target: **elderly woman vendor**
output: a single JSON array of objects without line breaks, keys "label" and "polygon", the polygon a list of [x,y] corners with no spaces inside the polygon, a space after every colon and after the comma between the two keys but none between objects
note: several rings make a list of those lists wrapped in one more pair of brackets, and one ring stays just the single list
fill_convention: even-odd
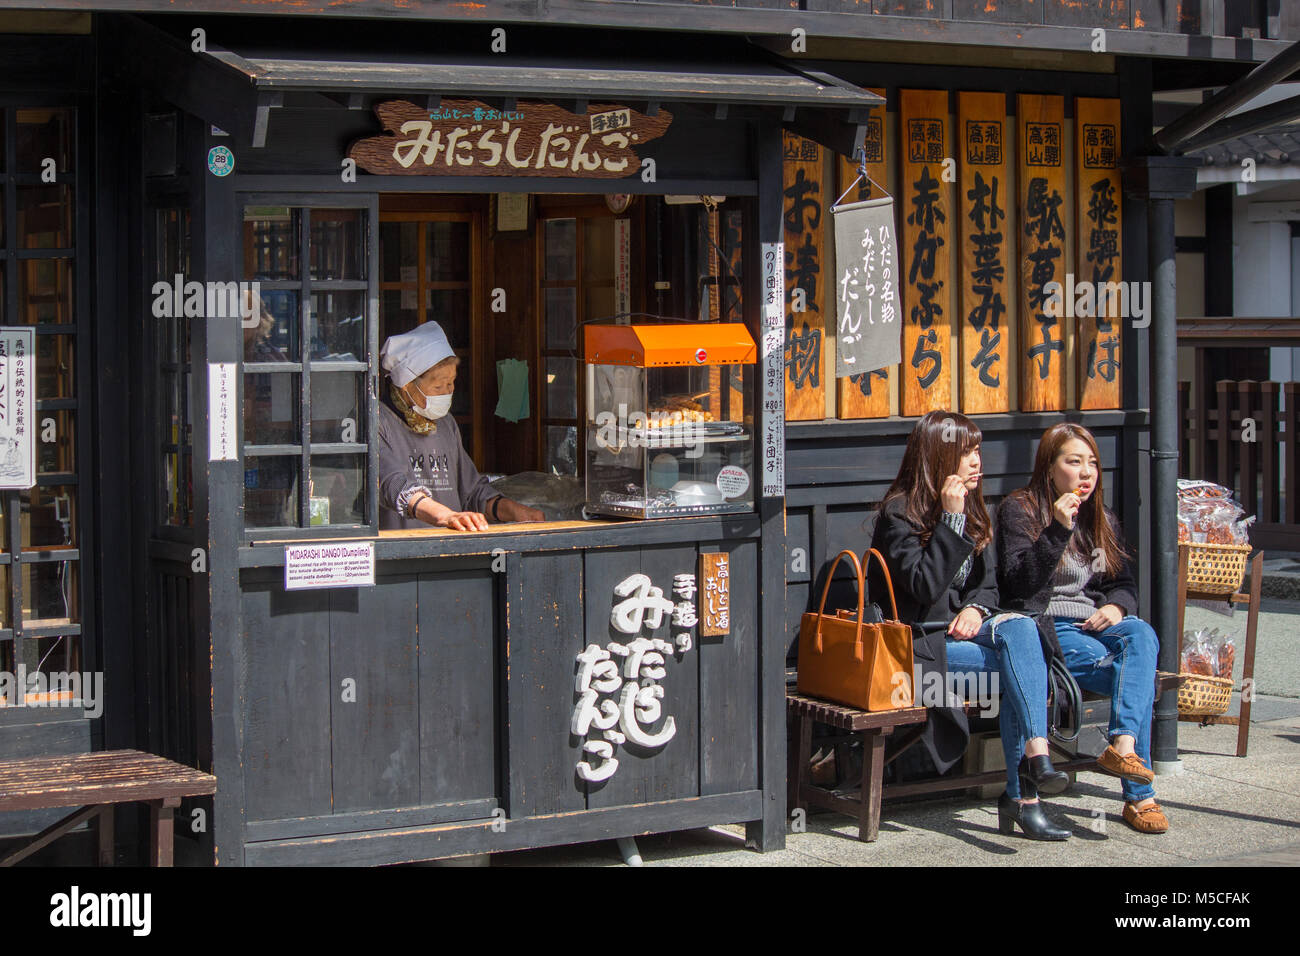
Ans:
[{"label": "elderly woman vendor", "polygon": [[382,389],[378,420],[381,529],[406,529],[431,525],[458,530],[486,530],[488,522],[545,521],[544,513],[496,494],[466,454],[455,418],[449,415],[458,360],[439,324],[429,321],[409,333],[388,337],[381,350],[381,364],[390,379],[387,389]]}]

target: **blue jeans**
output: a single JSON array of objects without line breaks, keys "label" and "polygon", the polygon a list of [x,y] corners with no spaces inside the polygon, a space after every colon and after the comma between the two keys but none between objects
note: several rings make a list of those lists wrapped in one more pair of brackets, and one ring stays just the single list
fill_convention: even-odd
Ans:
[{"label": "blue jeans", "polygon": [[1007,795],[1013,799],[1020,798],[1018,767],[1027,739],[1047,736],[1047,669],[1036,625],[1026,617],[1018,616],[994,625],[986,620],[975,637],[969,640],[946,639],[948,672],[950,676],[975,676],[981,673],[997,674],[1002,704],[999,715],[999,726],[1007,773]]},{"label": "blue jeans", "polygon": [[[1099,633],[1080,630],[1080,619],[1055,618],[1056,633],[1068,667],[1082,689],[1111,696],[1111,714],[1108,731],[1109,738],[1126,733],[1134,737],[1136,754],[1150,767],[1150,739],[1159,641],[1153,629],[1146,622],[1135,616],[1125,616],[1115,625]],[[1125,800],[1137,802],[1154,796],[1154,788],[1149,784],[1134,783],[1124,780],[1121,787]],[[1112,653],[1114,660],[1102,663]]]}]

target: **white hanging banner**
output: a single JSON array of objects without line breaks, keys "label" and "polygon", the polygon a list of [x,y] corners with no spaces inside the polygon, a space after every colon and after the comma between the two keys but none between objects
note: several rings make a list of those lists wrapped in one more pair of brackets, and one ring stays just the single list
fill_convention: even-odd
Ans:
[{"label": "white hanging banner", "polygon": [[831,207],[834,220],[837,316],[836,377],[842,378],[889,367],[901,361],[901,312],[898,258],[895,240],[893,198],[884,197]]},{"label": "white hanging banner", "polygon": [[762,373],[763,377],[762,395],[764,430],[761,452],[762,497],[783,497],[785,493],[784,458],[784,401],[785,307],[784,242],[761,243],[763,287]]},{"label": "white hanging banner", "polygon": [[209,363],[209,461],[238,460],[237,438],[238,434],[237,403],[237,363]]},{"label": "white hanging banner", "polygon": [[29,327],[0,327],[0,488],[8,490],[30,489],[36,482],[35,439],[36,435],[34,378],[35,356],[35,331]]}]

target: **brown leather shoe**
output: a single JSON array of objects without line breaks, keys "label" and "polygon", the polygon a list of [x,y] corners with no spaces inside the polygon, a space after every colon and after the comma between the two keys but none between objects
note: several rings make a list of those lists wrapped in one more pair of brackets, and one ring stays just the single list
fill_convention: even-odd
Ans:
[{"label": "brown leather shoe", "polygon": [[1154,774],[1135,753],[1121,755],[1109,744],[1097,760],[1097,765],[1100,770],[1108,774],[1136,783],[1151,783],[1154,779]]},{"label": "brown leather shoe", "polygon": [[1130,802],[1125,802],[1122,814],[1123,818],[1132,828],[1141,833],[1153,834],[1166,832],[1169,828],[1169,822],[1158,803],[1153,803],[1140,809]]}]

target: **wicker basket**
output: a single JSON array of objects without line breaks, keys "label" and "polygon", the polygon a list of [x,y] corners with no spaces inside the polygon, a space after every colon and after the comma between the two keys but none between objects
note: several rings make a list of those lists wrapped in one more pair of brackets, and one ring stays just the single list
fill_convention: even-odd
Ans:
[{"label": "wicker basket", "polygon": [[1181,542],[1178,547],[1188,549],[1187,590],[1197,592],[1215,594],[1231,594],[1237,592],[1243,581],[1248,557],[1252,549],[1250,544],[1222,544]]},{"label": "wicker basket", "polygon": [[1225,714],[1230,706],[1233,683],[1232,678],[1223,678],[1182,672],[1183,681],[1178,690],[1178,711],[1181,716],[1213,716]]}]

